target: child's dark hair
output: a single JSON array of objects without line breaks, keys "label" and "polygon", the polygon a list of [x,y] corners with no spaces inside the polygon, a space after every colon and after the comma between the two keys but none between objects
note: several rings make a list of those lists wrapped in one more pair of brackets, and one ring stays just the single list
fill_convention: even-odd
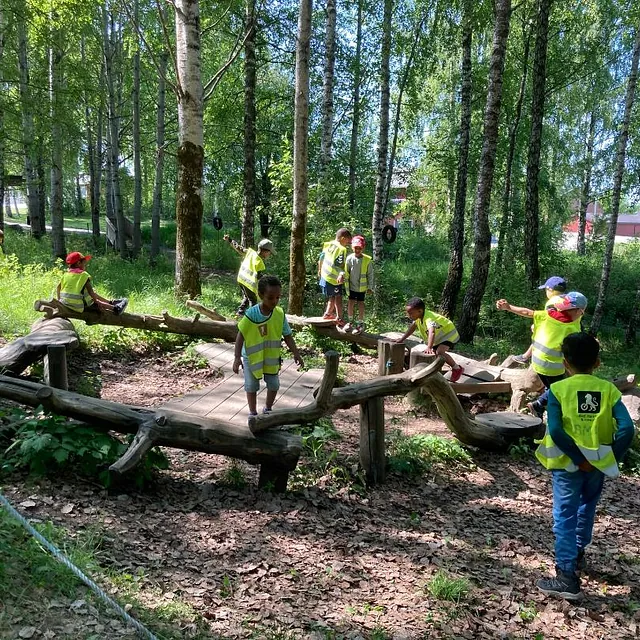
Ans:
[{"label": "child's dark hair", "polygon": [[258,294],[261,296],[265,294],[268,287],[282,287],[281,282],[277,276],[269,275],[264,275],[259,279],[258,284]]},{"label": "child's dark hair", "polygon": [[407,302],[406,307],[412,309],[425,310],[425,305],[424,300],[418,297],[413,297]]},{"label": "child's dark hair", "polygon": [[352,236],[351,232],[349,229],[345,228],[340,228],[336,233],[336,240],[340,241],[339,240],[344,237],[348,237],[351,238]]},{"label": "child's dark hair", "polygon": [[552,287],[553,291],[557,291],[559,293],[565,293],[567,290],[567,286],[566,282],[561,282]]},{"label": "child's dark hair", "polygon": [[569,335],[565,338],[562,344],[562,352],[565,359],[568,362],[572,369],[579,373],[584,372],[589,372],[594,369],[598,361],[600,345],[596,339],[588,333],[582,332],[578,332]]}]

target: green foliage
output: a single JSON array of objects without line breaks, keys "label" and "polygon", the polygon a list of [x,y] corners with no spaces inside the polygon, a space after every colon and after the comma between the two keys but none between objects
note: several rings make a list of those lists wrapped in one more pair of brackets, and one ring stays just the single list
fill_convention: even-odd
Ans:
[{"label": "green foliage", "polygon": [[438,465],[445,465],[449,468],[471,468],[473,464],[472,458],[466,450],[455,440],[443,438],[437,436],[420,434],[409,436],[404,435],[400,430],[394,430],[387,436],[387,448],[389,459],[389,468],[394,472],[412,475],[420,475]]},{"label": "green foliage", "polygon": [[426,586],[426,590],[437,599],[454,602],[459,602],[469,593],[471,588],[469,582],[462,578],[453,578],[443,571],[439,569],[429,581]]},{"label": "green foliage", "polygon": [[510,456],[516,460],[527,460],[532,458],[535,450],[535,445],[532,439],[526,438],[520,438],[517,443],[514,443],[509,446],[508,452]]},{"label": "green foliage", "polygon": [[[40,407],[33,411],[13,410],[7,415],[11,422],[20,424],[10,444],[0,456],[0,469],[5,472],[23,468],[35,475],[44,475],[69,470],[88,477],[94,477],[105,486],[110,485],[110,475],[107,467],[124,454],[128,445],[110,434],[69,420],[63,417],[47,413]],[[151,479],[153,469],[157,468],[164,469],[168,468],[168,460],[160,450],[154,449],[147,454],[142,462],[132,473],[132,479],[137,486],[142,486]]]},{"label": "green foliage", "polygon": [[622,474],[630,476],[640,477],[640,435],[636,432],[631,446],[624,460],[620,466]]},{"label": "green foliage", "polygon": [[224,473],[221,479],[221,482],[226,485],[235,489],[242,489],[246,486],[247,482],[246,476],[244,471],[237,461],[234,459]]}]

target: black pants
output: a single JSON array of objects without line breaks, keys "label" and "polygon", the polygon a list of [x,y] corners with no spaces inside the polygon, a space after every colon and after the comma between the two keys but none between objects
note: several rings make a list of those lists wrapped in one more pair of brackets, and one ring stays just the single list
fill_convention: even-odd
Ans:
[{"label": "black pants", "polygon": [[542,409],[546,408],[548,401],[549,390],[551,385],[552,384],[561,380],[565,378],[565,374],[557,376],[550,376],[541,374],[537,374],[545,386],[544,392],[532,403]]},{"label": "black pants", "polygon": [[246,309],[253,305],[257,304],[257,298],[256,294],[244,285],[239,285],[243,295],[243,298],[237,312],[238,315],[244,315]]}]

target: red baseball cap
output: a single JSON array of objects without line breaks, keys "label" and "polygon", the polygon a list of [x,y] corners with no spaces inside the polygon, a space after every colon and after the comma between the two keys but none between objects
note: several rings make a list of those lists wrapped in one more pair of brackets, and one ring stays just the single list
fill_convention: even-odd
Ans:
[{"label": "red baseball cap", "polygon": [[353,248],[354,247],[358,246],[362,248],[364,248],[366,244],[365,239],[362,235],[357,235],[352,238],[351,244]]},{"label": "red baseball cap", "polygon": [[78,251],[74,251],[67,255],[65,262],[70,265],[74,264],[81,260],[85,260],[89,261],[92,257],[91,255],[84,255]]}]

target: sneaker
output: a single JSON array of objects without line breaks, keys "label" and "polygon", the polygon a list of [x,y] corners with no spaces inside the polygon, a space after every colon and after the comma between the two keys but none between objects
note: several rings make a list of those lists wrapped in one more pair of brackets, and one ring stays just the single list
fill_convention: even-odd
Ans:
[{"label": "sneaker", "polygon": [[585,556],[585,550],[579,548],[576,563],[576,571],[580,573],[586,572],[587,568],[587,564]]},{"label": "sneaker", "polygon": [[340,329],[344,329],[345,325],[345,321],[341,318],[340,318],[336,320],[336,327]]},{"label": "sneaker", "polygon": [[556,566],[556,577],[539,580],[537,583],[538,589],[547,595],[556,596],[571,601],[575,601],[581,599],[583,595],[580,588],[580,580],[576,573],[565,573]]},{"label": "sneaker", "polygon": [[542,419],[544,415],[544,409],[540,408],[535,402],[531,402],[526,404],[526,406],[530,413],[532,415],[538,418]]},{"label": "sneaker", "polygon": [[461,366],[457,367],[459,368],[453,369],[451,371],[450,382],[454,383],[458,381],[462,375],[465,369]]},{"label": "sneaker", "polygon": [[334,314],[332,314],[324,313],[322,317],[323,320],[336,320],[337,316]]},{"label": "sneaker", "polygon": [[342,328],[344,332],[350,332],[353,330],[355,330],[355,325],[353,325],[349,322],[347,322]]},{"label": "sneaker", "polygon": [[267,408],[269,407],[264,406],[262,410],[262,413],[265,414],[269,414],[272,412],[272,408]]},{"label": "sneaker", "polygon": [[113,313],[116,315],[121,315],[124,311],[128,304],[128,298],[121,298],[123,299],[113,300],[113,308],[114,306]]},{"label": "sneaker", "polygon": [[524,354],[519,354],[521,355],[512,355],[511,358],[514,362],[518,363],[523,365],[528,363],[530,359],[530,357]]},{"label": "sneaker", "polygon": [[364,322],[358,322],[355,327],[353,331],[353,332],[357,334],[361,334],[364,331],[365,327]]}]

